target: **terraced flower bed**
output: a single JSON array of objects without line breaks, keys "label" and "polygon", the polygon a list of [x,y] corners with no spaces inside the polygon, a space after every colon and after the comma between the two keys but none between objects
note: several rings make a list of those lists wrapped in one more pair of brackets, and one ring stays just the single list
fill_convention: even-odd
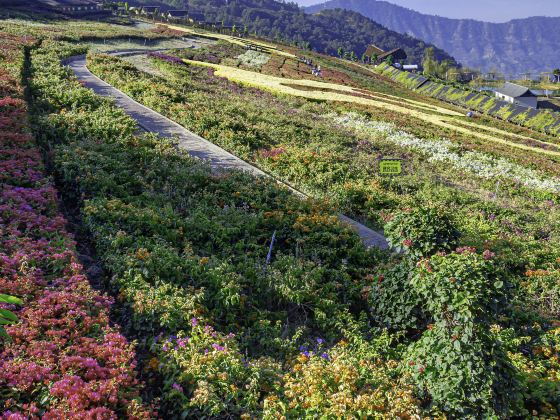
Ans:
[{"label": "terraced flower bed", "polygon": [[[149,77],[122,61],[104,56],[90,58],[90,67],[133,96],[283,178],[296,181],[325,200],[302,201],[272,181],[235,172],[213,173],[208,166],[179,150],[172,140],[137,134],[135,123],[111,103],[87,90],[59,63],[62,58],[83,52],[83,46],[39,33],[44,42],[30,52],[29,81],[33,133],[42,147],[61,193],[80,210],[81,222],[111,280],[105,285],[117,296],[121,325],[134,335],[146,360],[142,374],[151,396],[161,397],[158,412],[163,418],[311,418],[318,417],[417,418],[464,418],[557,417],[560,410],[558,292],[555,282],[560,266],[554,226],[557,217],[554,187],[526,167],[499,165],[476,154],[461,162],[464,151],[436,136],[418,139],[390,114],[349,114],[353,109],[274,95],[228,82],[205,68],[179,64],[171,54],[155,55],[148,62],[164,77]],[[0,390],[3,417],[9,417],[15,401],[19,412],[58,410],[52,417],[70,417],[73,407],[87,409],[104,418],[148,415],[136,399],[137,385],[127,382],[134,363],[128,345],[106,331],[106,300],[87,288],[73,257],[73,245],[62,229],[52,198],[45,207],[22,191],[42,181],[32,163],[36,152],[27,151],[8,165],[10,181],[23,174],[28,185],[9,191],[7,211],[29,215],[26,203],[51,219],[40,233],[58,256],[40,272],[24,261],[8,265],[18,274],[7,290],[14,295],[41,289],[25,279],[41,272],[42,287],[50,293],[64,287],[65,297],[79,288],[79,303],[89,308],[78,313],[42,300],[39,307],[26,298],[23,308],[9,306],[19,315],[21,323],[8,327],[13,337],[27,323],[25,313],[35,307],[49,314],[52,324],[34,323],[25,338],[70,318],[72,341],[47,330],[33,358],[64,342],[72,350],[89,351],[107,337],[106,346],[84,359],[68,358],[65,346],[47,361],[63,359],[62,374],[73,377],[51,389],[47,405],[44,380],[37,393],[24,389],[9,401]],[[364,249],[358,237],[338,221],[333,203],[383,224],[390,244],[407,252],[395,255]],[[371,161],[377,154],[406,157],[407,176],[395,179],[379,177]],[[467,176],[475,161],[500,172],[508,191],[484,198],[493,184],[482,176]],[[27,226],[28,217],[5,230],[20,250],[20,231],[35,234],[37,223]],[[91,403],[108,385],[97,377],[118,371],[116,403],[110,392]],[[424,153],[469,166],[460,171],[424,157]],[[123,352],[102,364],[99,354],[114,354],[114,344]],[[372,124],[381,115],[395,122]],[[81,340],[72,335],[83,331],[91,340]],[[25,342],[3,346],[19,350]],[[40,193],[51,198],[52,189]]]},{"label": "terraced flower bed", "polygon": [[[414,203],[439,202],[455,211],[463,231],[472,233],[473,243],[483,243],[487,238],[527,249],[549,248],[549,241],[539,246],[530,232],[545,230],[556,238],[554,223],[542,221],[558,217],[554,200],[556,188],[528,188],[527,182],[534,186],[541,182],[555,184],[559,171],[554,157],[523,154],[504,146],[494,151],[486,142],[470,149],[463,144],[440,137],[425,123],[417,123],[415,130],[401,130],[409,123],[393,113],[378,113],[370,108],[353,108],[364,121],[389,120],[400,128],[404,137],[416,137],[419,143],[445,145],[447,155],[451,150],[461,162],[451,165],[449,160],[434,159],[432,153],[422,155],[402,142],[391,141],[381,132],[363,132],[357,124],[341,123],[352,107],[330,103],[315,104],[304,99],[275,96],[257,89],[239,86],[216,76],[211,70],[191,65],[170,65],[157,60],[149,61],[160,72],[169,76],[164,79],[147,75],[115,58],[96,56],[90,59],[90,68],[107,80],[145,104],[161,112],[201,135],[316,197],[324,197],[343,210],[378,226],[382,225],[381,213]],[[391,180],[378,174],[376,161],[381,156],[403,157],[406,162],[406,175]],[[511,175],[512,168],[530,175],[531,181],[520,181],[520,175]],[[494,176],[479,176],[479,165],[491,170]],[[472,165],[465,166],[459,156],[471,156]],[[540,209],[535,213],[534,200],[541,202]],[[481,229],[489,235],[483,239],[480,234]],[[495,214],[494,220],[488,220],[488,214]]]},{"label": "terraced flower bed", "polygon": [[148,418],[152,415],[139,398],[141,387],[136,377],[135,349],[108,320],[112,300],[92,289],[78,260],[73,239],[65,230],[66,221],[58,211],[58,193],[47,176],[38,147],[30,133],[22,87],[18,80],[24,61],[23,46],[30,47],[36,40],[3,34],[0,38],[3,60],[0,66],[0,292],[19,297],[24,305],[0,304],[0,310],[9,309],[17,314],[18,321],[5,327],[10,338],[0,340],[0,416],[7,419],[32,418]]}]

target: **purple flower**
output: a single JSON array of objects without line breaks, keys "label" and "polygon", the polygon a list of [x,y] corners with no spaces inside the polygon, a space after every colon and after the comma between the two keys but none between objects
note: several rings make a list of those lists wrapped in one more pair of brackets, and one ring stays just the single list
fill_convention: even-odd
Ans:
[{"label": "purple flower", "polygon": [[204,353],[206,356],[209,352],[209,350],[207,349],[205,349]]},{"label": "purple flower", "polygon": [[187,343],[189,339],[187,338],[181,338],[177,340],[177,346],[181,348],[184,347]]},{"label": "purple flower", "polygon": [[306,350],[302,352],[302,356],[303,355],[307,357],[310,357],[310,355],[309,351]]},{"label": "purple flower", "polygon": [[330,359],[327,353],[323,353],[322,352],[321,357],[324,359],[328,361],[330,360]]},{"label": "purple flower", "polygon": [[182,393],[183,391],[183,390],[182,386],[176,383],[173,383],[172,388],[177,391]]},{"label": "purple flower", "polygon": [[218,344],[214,343],[213,345],[212,343],[212,347],[218,351],[224,351],[225,349],[226,348]]},{"label": "purple flower", "polygon": [[318,344],[320,345],[324,343],[324,340],[322,338],[318,338],[316,339]]},{"label": "purple flower", "polygon": [[307,347],[303,345],[302,344],[299,348],[300,351],[303,352],[307,350]]},{"label": "purple flower", "polygon": [[185,64],[180,58],[164,54],[157,52],[150,52],[147,57],[150,57],[160,59],[174,64],[185,65]]},{"label": "purple flower", "polygon": [[194,328],[194,326],[198,325],[198,322],[197,318],[193,317],[191,320],[191,324]]}]

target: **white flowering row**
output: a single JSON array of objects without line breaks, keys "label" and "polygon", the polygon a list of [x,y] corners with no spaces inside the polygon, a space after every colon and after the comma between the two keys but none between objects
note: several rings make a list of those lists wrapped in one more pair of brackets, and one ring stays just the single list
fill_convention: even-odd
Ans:
[{"label": "white flowering row", "polygon": [[442,162],[452,165],[455,169],[467,171],[478,177],[487,179],[498,178],[516,181],[531,189],[560,193],[560,179],[547,177],[532,169],[527,168],[502,158],[497,158],[485,153],[473,151],[459,151],[456,145],[447,139],[422,139],[398,129],[393,123],[375,121],[371,121],[356,113],[349,113],[344,115],[332,114],[328,115],[329,119],[339,124],[353,129],[358,133],[366,136],[373,135],[380,135],[386,140],[398,146],[419,152],[426,156],[429,162]]},{"label": "white flowering row", "polygon": [[242,54],[237,57],[239,63],[251,67],[256,68],[260,68],[264,65],[270,60],[271,56],[268,54],[252,50],[249,50]]}]

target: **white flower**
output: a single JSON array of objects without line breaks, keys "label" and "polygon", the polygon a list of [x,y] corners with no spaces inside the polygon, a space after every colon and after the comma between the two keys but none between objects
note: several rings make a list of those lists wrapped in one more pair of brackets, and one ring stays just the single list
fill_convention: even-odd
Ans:
[{"label": "white flower", "polygon": [[264,65],[270,60],[271,56],[268,54],[252,50],[249,50],[244,53],[238,56],[237,58],[240,64],[243,64],[250,67],[256,68],[260,68]]},{"label": "white flower", "polygon": [[455,169],[467,171],[478,177],[487,179],[494,178],[499,178],[516,181],[531,189],[560,193],[560,179],[547,177],[532,169],[522,166],[503,158],[497,158],[485,153],[473,151],[460,152],[455,144],[445,139],[422,139],[398,129],[393,123],[377,121],[370,121],[356,113],[349,113],[344,115],[332,114],[327,115],[328,118],[341,125],[352,128],[357,132],[365,136],[382,135],[385,140],[404,148],[410,149],[421,153],[427,157],[428,161],[435,162],[444,162],[452,165]]}]

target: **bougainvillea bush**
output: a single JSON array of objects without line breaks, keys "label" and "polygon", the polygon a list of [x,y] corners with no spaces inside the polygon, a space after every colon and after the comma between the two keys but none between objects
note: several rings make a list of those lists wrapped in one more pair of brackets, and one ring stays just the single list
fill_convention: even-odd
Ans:
[{"label": "bougainvillea bush", "polygon": [[134,347],[109,322],[110,299],[92,289],[77,258],[73,239],[65,230],[66,221],[58,212],[57,193],[45,172],[40,153],[31,135],[21,88],[17,82],[23,61],[23,47],[30,48],[34,40],[3,35],[0,39],[3,55],[9,64],[0,66],[0,76],[3,88],[0,97],[0,291],[0,307],[3,315],[13,310],[18,316],[9,319],[11,325],[4,326],[9,337],[0,337],[0,417],[5,419],[42,418],[149,418],[151,414],[143,405],[139,397],[140,385],[136,379]]}]

